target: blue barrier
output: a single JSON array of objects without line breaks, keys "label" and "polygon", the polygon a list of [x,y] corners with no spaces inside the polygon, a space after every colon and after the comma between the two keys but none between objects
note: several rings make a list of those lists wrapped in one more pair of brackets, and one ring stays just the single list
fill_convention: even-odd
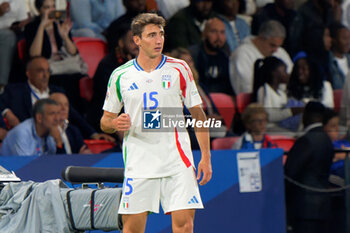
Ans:
[{"label": "blue barrier", "polygon": [[[239,189],[237,165],[237,151],[230,150],[212,151],[213,179],[206,185],[200,187],[201,195],[205,206],[205,210],[197,210],[195,218],[195,227],[194,232],[207,233],[217,232],[254,233],[279,233],[286,232],[284,188],[282,157],[283,151],[280,149],[262,149],[260,152],[260,158],[262,182],[262,188],[261,192],[240,193]],[[32,180],[37,182],[41,182],[47,180],[61,178],[61,172],[63,168],[70,165],[81,166],[104,167],[123,167],[122,157],[120,153],[114,153],[110,154],[86,155],[58,155],[37,157],[33,156],[26,157],[0,156],[0,164],[8,170],[13,170],[23,181]],[[170,216],[162,214],[151,214],[148,220],[146,230],[147,233],[167,233],[171,232],[171,223]],[[200,153],[195,150],[194,158],[197,165],[200,158]]]}]

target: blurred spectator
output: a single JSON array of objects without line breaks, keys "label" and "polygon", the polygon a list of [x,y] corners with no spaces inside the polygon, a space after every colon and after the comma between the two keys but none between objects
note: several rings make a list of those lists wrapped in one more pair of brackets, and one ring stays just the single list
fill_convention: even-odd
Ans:
[{"label": "blurred spectator", "polygon": [[138,49],[137,45],[133,42],[133,36],[129,25],[125,25],[122,27],[120,27],[119,32],[120,32],[114,40],[118,43],[117,44],[114,50],[109,52],[101,61],[99,64],[93,79],[93,96],[90,107],[87,112],[87,118],[89,122],[96,130],[100,130],[100,120],[103,113],[102,109],[106,93],[107,85],[110,77],[112,73],[116,68],[130,60],[136,57],[138,53]]},{"label": "blurred spectator", "polygon": [[[323,121],[323,127],[325,131],[331,139],[333,143],[333,145],[335,149],[349,149],[350,147],[350,142],[344,138],[340,138],[340,134],[339,119],[338,113],[336,112],[332,109],[327,108],[324,114]],[[345,178],[344,165],[344,161],[346,154],[347,153],[341,152],[337,152],[339,153],[335,153],[334,159],[331,168],[331,173],[340,177]]]},{"label": "blurred spectator", "polygon": [[[30,23],[25,28],[25,32],[26,46],[30,57],[37,56],[43,56],[49,59],[50,66],[53,71],[57,67],[58,63],[78,53],[77,48],[72,40],[70,32],[72,25],[71,21],[66,18],[62,24],[55,18],[53,13],[56,9],[54,0],[35,0],[35,5],[40,14]],[[67,70],[69,64],[65,64],[64,66],[58,66],[61,68],[59,73],[53,73],[50,80],[50,83],[60,86],[64,88],[72,104],[79,112],[83,112],[82,105],[83,107],[82,100],[80,96],[79,85],[79,81],[82,76],[78,71],[73,74]],[[75,65],[79,66],[79,64],[71,64]]]},{"label": "blurred spectator", "polygon": [[71,19],[73,22],[72,35],[75,37],[93,37],[105,40],[107,39],[101,34],[111,23],[114,20],[121,16],[125,11],[121,0],[70,0],[70,11]]},{"label": "blurred spectator", "polygon": [[69,115],[69,101],[67,97],[62,93],[58,92],[51,94],[50,98],[57,102],[60,108],[58,119],[58,123],[57,127],[51,130],[51,134],[55,139],[57,147],[63,149],[62,153],[67,154],[90,154],[92,153],[84,142],[83,136],[77,127],[69,123],[68,117]]},{"label": "blurred spectator", "polygon": [[[302,109],[297,106],[288,106],[288,100],[284,85],[288,83],[289,77],[286,71],[286,66],[283,61],[275,57],[268,57],[257,61],[256,60],[254,72],[254,82],[253,101],[256,101],[264,106],[268,114],[268,118],[269,122],[268,127],[268,132],[271,133],[273,132],[290,134],[286,130],[287,128],[294,131],[298,128],[300,119],[296,117],[292,118],[294,116],[301,113]],[[293,121],[291,122],[285,122],[287,121]]]},{"label": "blurred spectator", "polygon": [[350,72],[349,72],[346,77],[342,93],[340,108],[340,125],[342,125],[348,127],[350,126]]},{"label": "blurred spectator", "polygon": [[[311,188],[328,189],[329,185],[328,181],[330,169],[334,155],[334,151],[332,141],[323,129],[322,124],[323,116],[325,112],[325,108],[320,102],[309,102],[305,108],[303,118],[304,130],[305,134],[297,140],[289,152],[285,166],[285,175],[298,182]],[[331,214],[331,198],[329,193],[322,193],[303,188],[293,183],[286,182],[286,193],[287,215],[289,225],[293,228],[293,233],[310,233],[331,232],[329,227]]]},{"label": "blurred spectator", "polygon": [[[193,76],[194,79],[196,83],[197,89],[202,99],[204,107],[203,108],[206,114],[207,118],[211,118],[218,119],[222,120],[222,118],[219,113],[217,108],[214,103],[209,93],[206,88],[201,86],[199,82],[200,77],[198,71],[196,70],[194,62],[191,55],[190,51],[184,48],[177,48],[171,52],[171,56],[185,61],[189,66],[192,72]],[[222,122],[224,124],[223,120]]]},{"label": "blurred spectator", "polygon": [[56,144],[54,138],[50,134],[51,130],[58,126],[59,105],[53,100],[49,99],[42,99],[37,101],[33,108],[33,117],[26,120],[17,126],[8,133],[5,139],[2,144],[1,151],[1,155],[20,155],[24,156],[37,155],[49,155],[56,154]]},{"label": "blurred spectator", "polygon": [[189,47],[194,62],[199,74],[199,81],[200,85],[208,90],[208,92],[220,92],[225,93],[229,95],[234,96],[234,92],[230,85],[229,74],[229,60],[228,56],[229,54],[229,50],[226,41],[225,27],[224,22],[217,18],[212,18],[207,21],[204,29],[201,43]]},{"label": "blurred spectator", "polygon": [[169,19],[170,18],[181,9],[186,7],[190,4],[190,0],[175,0],[177,1],[171,0],[156,0],[158,7],[162,13],[165,19]]},{"label": "blurred spectator", "polygon": [[327,0],[308,0],[297,10],[297,14],[290,28],[289,41],[290,45],[289,46],[290,50],[289,53],[293,56],[300,51],[306,51],[309,55],[313,54],[317,54],[321,46],[315,46],[315,43],[324,41],[322,40],[324,33],[324,28],[331,23],[334,19],[332,8],[331,1]]},{"label": "blurred spectator", "polygon": [[250,103],[245,109],[242,115],[242,120],[247,131],[240,137],[234,145],[232,149],[252,149],[271,148],[275,148],[276,146],[267,134],[266,134],[268,118],[268,115],[263,106],[259,104],[255,103]]},{"label": "blurred spectator", "polygon": [[307,56],[305,52],[299,52],[293,60],[294,62],[294,66],[288,85],[288,97],[292,98],[305,104],[311,100],[321,102],[325,106],[330,108],[334,108],[333,90],[330,82],[325,80],[322,75],[317,65],[312,62]]},{"label": "blurred spectator", "polygon": [[244,41],[233,53],[230,57],[230,78],[232,87],[237,95],[243,92],[250,93],[253,91],[253,76],[254,64],[257,59],[261,59],[272,55],[281,59],[286,64],[288,73],[292,72],[293,64],[289,56],[285,50],[280,47],[283,43],[286,33],[284,27],[279,22],[272,20],[264,22],[259,30],[259,33],[257,37],[247,37]]},{"label": "blurred spectator", "polygon": [[[30,14],[31,17],[34,17],[39,15],[39,13],[37,9],[36,8],[35,4],[35,0],[24,0],[26,3],[27,9]],[[65,11],[67,8],[67,0],[55,0],[55,4],[56,10]]]},{"label": "blurred spectator", "polygon": [[[28,81],[23,83],[18,83],[8,84],[5,89],[3,94],[0,97],[0,110],[2,114],[7,120],[10,127],[14,127],[26,119],[32,117],[32,107],[37,100],[44,98],[48,98],[50,93],[63,91],[62,89],[53,85],[49,85],[50,73],[49,63],[45,57],[34,57],[27,63],[26,74],[28,78]],[[70,109],[69,120],[78,127],[84,136],[84,138],[104,139],[114,141],[114,139],[108,135],[104,134],[98,134],[76,110],[71,107]]]},{"label": "blurred spectator", "polygon": [[259,10],[253,17],[252,25],[251,30],[252,34],[257,35],[260,27],[263,22],[270,20],[275,20],[279,22],[283,25],[286,30],[286,37],[284,41],[283,46],[287,51],[289,51],[288,47],[289,43],[289,33],[290,27],[296,15],[296,11],[294,9],[294,0],[277,0],[273,3],[269,3]]},{"label": "blurred spectator", "polygon": [[21,0],[0,0],[0,49],[1,53],[0,60],[0,92],[2,92],[4,87],[8,82],[12,63],[13,59],[16,49],[16,43],[17,41],[16,36],[16,32],[21,32],[29,19],[25,6]]},{"label": "blurred spectator", "polygon": [[[200,96],[202,100],[203,104],[203,109],[207,117],[207,119],[211,119],[220,120],[222,124],[220,128],[216,128],[210,127],[210,138],[212,139],[220,137],[223,137],[227,135],[227,128],[222,118],[209,93],[206,89],[199,84],[199,74],[196,69],[195,65],[189,50],[180,47],[172,51],[170,55],[175,58],[183,60],[188,64],[190,68]],[[192,150],[199,150],[200,148],[198,142],[196,138],[194,129],[192,127],[188,127],[187,130],[189,134],[191,142],[191,146]],[[184,114],[189,116],[190,114],[187,108],[184,108]]]},{"label": "blurred spectator", "polygon": [[104,34],[107,38],[108,46],[110,52],[114,52],[115,48],[118,46],[117,41],[115,38],[118,38],[118,34],[120,34],[121,27],[130,26],[133,18],[140,13],[144,13],[147,12],[146,0],[123,0],[123,4],[126,9],[126,13],[121,16],[112,22],[109,26],[104,32]]},{"label": "blurred spectator", "polygon": [[329,57],[329,69],[330,79],[332,83],[333,89],[343,89],[346,77],[349,72],[350,66],[350,57],[349,53],[350,43],[350,30],[343,25],[339,23],[335,23],[330,26],[330,35],[332,39],[332,45]]},{"label": "blurred spectator", "polygon": [[344,2],[343,0],[341,4],[342,14],[341,19],[341,23],[347,27],[349,30],[350,28],[350,1],[348,0],[344,0]]},{"label": "blurred spectator", "polygon": [[214,10],[219,13],[218,17],[225,23],[226,33],[227,42],[230,48],[230,51],[233,52],[241,43],[244,39],[246,37],[250,35],[250,28],[248,24],[244,20],[237,16],[239,8],[240,0],[220,0],[214,2]]},{"label": "blurred spectator", "polygon": [[190,0],[190,4],[188,7],[184,8],[179,11],[172,17],[168,21],[165,31],[167,37],[165,45],[165,50],[170,51],[173,49],[180,47],[188,48],[189,46],[200,43],[202,34],[205,24],[207,20],[215,15],[211,8],[213,4],[212,0]]}]

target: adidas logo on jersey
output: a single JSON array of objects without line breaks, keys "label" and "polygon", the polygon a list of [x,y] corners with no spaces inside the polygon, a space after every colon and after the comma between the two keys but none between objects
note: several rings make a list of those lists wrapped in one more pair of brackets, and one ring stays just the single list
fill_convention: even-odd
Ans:
[{"label": "adidas logo on jersey", "polygon": [[128,91],[139,89],[137,85],[135,84],[137,83],[133,83],[129,88]]},{"label": "adidas logo on jersey", "polygon": [[196,197],[194,195],[188,202],[188,204],[198,204],[199,203]]}]

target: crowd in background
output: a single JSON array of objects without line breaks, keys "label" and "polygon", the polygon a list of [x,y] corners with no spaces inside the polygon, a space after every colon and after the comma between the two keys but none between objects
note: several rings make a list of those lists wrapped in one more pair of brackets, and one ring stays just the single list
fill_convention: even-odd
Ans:
[{"label": "crowd in background", "polygon": [[[102,133],[99,126],[108,80],[114,69],[137,56],[139,50],[133,41],[130,24],[135,15],[144,12],[154,12],[166,18],[164,54],[187,61],[191,68],[208,116],[218,119],[222,119],[211,93],[222,93],[230,97],[234,103],[237,95],[250,94],[252,103],[242,115],[242,121],[232,119],[232,124],[226,124],[222,129],[225,133],[218,136],[242,136],[234,146],[234,149],[272,147],[276,146],[266,133],[295,137],[301,133],[302,129],[314,123],[323,123],[330,133],[344,129],[333,138],[334,146],[343,147],[348,145],[343,137],[350,124],[350,53],[350,0],[176,0],[26,0],[27,5],[20,0],[0,0],[0,139],[3,143],[2,154],[91,153],[84,143],[84,139],[99,138],[116,142],[119,150],[122,135],[107,135]],[[100,62],[93,76],[93,98],[88,102],[80,96],[79,80],[87,74],[87,68],[73,40],[78,37],[98,38],[108,45],[108,53]],[[310,101],[320,103],[330,111],[335,109],[329,118],[305,123],[303,113]],[[24,60],[19,58],[18,44],[21,40],[25,42]],[[340,106],[336,106],[335,91],[343,93]],[[50,118],[44,107],[61,113],[56,117]],[[27,136],[16,142],[16,135],[25,131]],[[324,172],[333,160],[326,156]],[[291,169],[294,160],[287,160],[288,170],[292,175]],[[35,145],[27,145],[26,139],[36,141]],[[308,222],[297,222],[296,228],[304,226]],[[318,112],[320,108],[307,108]],[[336,117],[330,126],[329,120]],[[236,130],[244,125],[245,130]],[[325,219],[317,215],[314,219]],[[34,126],[35,137],[31,134]],[[22,144],[17,148],[12,145]],[[35,104],[43,99],[43,103]],[[328,142],[322,135],[321,139]]]}]

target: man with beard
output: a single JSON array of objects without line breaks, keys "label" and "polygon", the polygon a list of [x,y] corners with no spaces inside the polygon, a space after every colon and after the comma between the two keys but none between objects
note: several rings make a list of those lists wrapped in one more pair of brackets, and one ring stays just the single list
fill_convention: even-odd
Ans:
[{"label": "man with beard", "polygon": [[174,16],[170,18],[165,30],[167,34],[167,38],[165,46],[165,51],[170,51],[179,47],[187,48],[192,45],[197,44],[201,42],[201,37],[205,24],[207,20],[215,15],[211,8],[213,4],[212,0],[190,0],[190,5],[187,7],[177,12]]},{"label": "man with beard", "polygon": [[138,49],[137,45],[133,42],[133,36],[130,28],[130,24],[119,25],[119,32],[118,36],[114,39],[117,43],[116,47],[111,51],[103,58],[99,64],[94,76],[93,81],[93,96],[91,106],[88,111],[87,118],[90,124],[98,131],[100,127],[100,120],[103,113],[102,108],[104,101],[106,93],[107,84],[111,74],[116,68],[130,60],[136,57],[138,53]]},{"label": "man with beard", "polygon": [[201,43],[191,46],[189,49],[194,60],[194,62],[199,74],[199,83],[206,91],[211,92],[220,92],[228,94],[234,97],[234,92],[230,84],[229,75],[228,65],[229,59],[229,48],[226,42],[225,25],[222,20],[216,18],[212,18],[207,21],[203,33],[203,40]]}]

